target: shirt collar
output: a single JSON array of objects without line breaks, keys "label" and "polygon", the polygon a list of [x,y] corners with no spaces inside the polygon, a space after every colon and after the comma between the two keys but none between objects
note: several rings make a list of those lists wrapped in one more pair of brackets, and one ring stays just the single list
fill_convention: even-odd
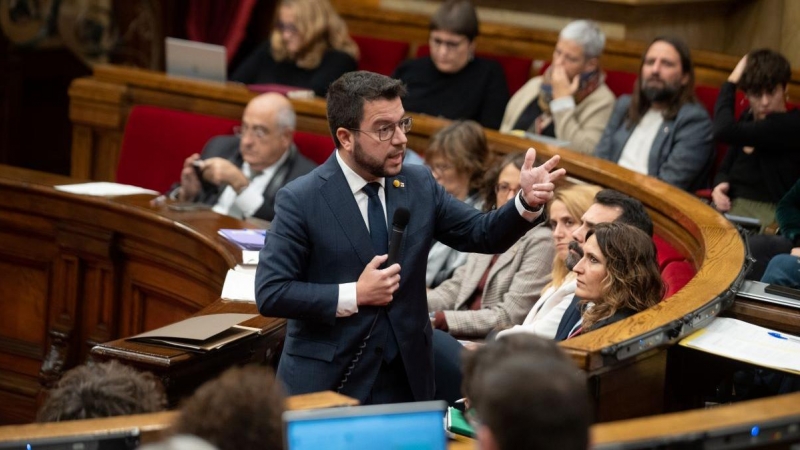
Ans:
[{"label": "shirt collar", "polygon": [[[368,182],[362,177],[350,168],[347,164],[341,157],[337,148],[337,150],[335,154],[337,162],[341,167],[351,191],[354,194],[362,190]],[[381,177],[374,181],[378,183],[385,188],[385,177]]]}]

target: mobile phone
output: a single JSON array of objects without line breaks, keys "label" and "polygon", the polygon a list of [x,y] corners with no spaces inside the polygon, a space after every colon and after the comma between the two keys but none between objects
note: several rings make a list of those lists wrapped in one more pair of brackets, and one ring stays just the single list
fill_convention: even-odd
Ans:
[{"label": "mobile phone", "polygon": [[192,165],[194,169],[196,175],[200,181],[204,181],[203,175],[203,171],[201,166],[202,164],[202,160],[198,159],[193,162]]},{"label": "mobile phone", "polygon": [[168,209],[175,211],[190,211],[209,210],[213,207],[207,204],[188,202],[179,202],[175,203],[171,203],[167,204]]},{"label": "mobile phone", "polygon": [[769,284],[763,289],[767,293],[777,295],[790,298],[797,300],[800,300],[800,290],[784,286],[777,285],[773,284]]}]

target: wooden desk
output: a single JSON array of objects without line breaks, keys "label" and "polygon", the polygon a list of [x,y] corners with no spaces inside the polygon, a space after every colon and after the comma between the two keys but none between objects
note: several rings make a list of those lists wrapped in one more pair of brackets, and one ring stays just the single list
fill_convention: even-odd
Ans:
[{"label": "wooden desk", "polygon": [[[558,153],[563,157],[561,165],[574,178],[613,188],[639,199],[644,203],[656,226],[656,232],[688,258],[698,270],[696,277],[674,296],[655,307],[622,321],[563,343],[563,347],[580,367],[587,371],[597,406],[596,417],[602,422],[663,412],[667,360],[666,349],[679,338],[707,321],[732,302],[731,288],[739,278],[744,258],[744,245],[735,230],[722,216],[693,196],[655,179],[626,170],[612,163],[545,144],[487,130],[487,137],[491,151],[496,155],[523,150],[533,145],[542,159]],[[255,95],[236,85],[169,78],[162,73],[112,66],[97,66],[92,77],[76,80],[70,88],[72,120],[75,132],[73,151],[73,175],[103,179],[112,179],[119,151],[119,143],[128,113],[133,106],[142,104],[234,118],[239,117],[247,101]],[[298,128],[305,131],[323,132],[327,129],[325,105],[321,99],[292,101],[298,115]],[[414,115],[414,126],[409,135],[409,148],[424,151],[430,136],[449,122],[426,116]]]},{"label": "wooden desk", "polygon": [[[66,370],[85,361],[95,345],[136,334],[184,319],[217,301],[227,270],[239,261],[241,253],[217,233],[218,228],[236,228],[247,226],[244,222],[207,211],[179,212],[149,206],[150,195],[110,198],[79,196],[55,190],[52,185],[75,183],[75,179],[0,165],[0,311],[0,415],[0,423],[23,423],[33,420],[41,390],[51,385]],[[262,318],[258,325],[264,329],[261,338],[269,341],[277,339],[284,321]],[[172,355],[168,366],[181,368],[181,355]]]}]

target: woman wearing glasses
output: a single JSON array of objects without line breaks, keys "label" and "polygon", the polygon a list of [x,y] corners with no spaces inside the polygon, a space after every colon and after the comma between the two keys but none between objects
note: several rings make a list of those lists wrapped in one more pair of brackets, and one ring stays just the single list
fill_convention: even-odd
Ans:
[{"label": "woman wearing glasses", "polygon": [[275,83],[312,89],[317,96],[324,96],[330,83],[337,79],[344,73],[356,70],[359,53],[357,45],[349,36],[346,25],[327,0],[281,0],[277,13],[277,18],[269,41],[265,42],[246,58],[231,76],[231,80],[249,84]]},{"label": "woman wearing glasses", "polygon": [[[469,254],[466,263],[455,270],[453,277],[428,292],[428,309],[435,328],[459,337],[482,338],[495,328],[520,324],[538,299],[545,285],[550,282],[553,257],[555,253],[551,230],[545,226],[540,226],[532,229],[505,253],[497,255]],[[524,161],[524,154],[520,153],[508,156],[487,174],[487,184],[484,190],[484,209],[489,210],[503,205],[518,193],[520,170]]]},{"label": "woman wearing glasses", "polygon": [[[488,154],[488,149],[484,132],[481,126],[473,121],[457,121],[442,129],[432,136],[429,146],[425,154],[425,162],[430,167],[435,179],[449,194],[470,205],[480,209],[482,203],[479,193],[479,188],[482,184],[484,162]],[[426,277],[426,287],[434,288],[452,276],[455,269],[466,262],[467,254],[456,250],[438,241],[431,248],[428,257]]]},{"label": "woman wearing glasses", "polygon": [[446,0],[433,16],[430,23],[430,55],[402,63],[392,76],[405,82],[409,92],[402,102],[407,111],[454,119],[474,119],[486,128],[499,129],[509,95],[503,70],[498,62],[474,57],[475,47],[474,39],[478,34],[478,20],[474,6],[470,0]]}]

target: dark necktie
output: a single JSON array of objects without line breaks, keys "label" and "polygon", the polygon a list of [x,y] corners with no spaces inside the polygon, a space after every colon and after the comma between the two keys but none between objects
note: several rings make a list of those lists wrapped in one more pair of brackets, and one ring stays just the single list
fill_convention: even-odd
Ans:
[{"label": "dark necktie", "polygon": [[382,186],[377,182],[372,182],[364,186],[363,191],[368,195],[368,220],[371,238],[374,250],[377,255],[387,254],[388,250],[388,231],[384,212],[379,195],[379,190]]}]

